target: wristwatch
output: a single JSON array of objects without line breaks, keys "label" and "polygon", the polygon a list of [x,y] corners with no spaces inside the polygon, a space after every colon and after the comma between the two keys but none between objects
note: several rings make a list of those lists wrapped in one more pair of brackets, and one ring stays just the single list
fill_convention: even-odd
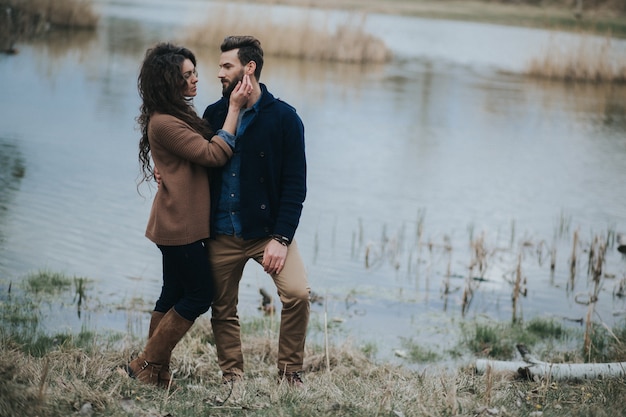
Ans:
[{"label": "wristwatch", "polygon": [[284,236],[276,234],[274,234],[270,237],[280,243],[284,246],[289,246],[289,245],[291,242],[292,241],[288,238]]}]

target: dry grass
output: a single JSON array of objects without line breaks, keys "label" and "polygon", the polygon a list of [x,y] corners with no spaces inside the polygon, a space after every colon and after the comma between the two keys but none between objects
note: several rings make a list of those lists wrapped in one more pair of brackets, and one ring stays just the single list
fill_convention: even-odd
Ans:
[{"label": "dry grass", "polygon": [[[86,343],[68,340],[38,356],[27,353],[6,334],[0,333],[0,416],[54,416],[81,415],[146,417],[153,416],[214,415],[281,416],[389,416],[528,416],[537,411],[550,410],[551,416],[622,415],[626,408],[620,400],[626,392],[624,381],[616,380],[553,384],[512,379],[511,375],[490,372],[478,376],[471,367],[448,370],[435,368],[419,371],[384,363],[376,363],[351,345],[331,346],[327,353],[322,347],[308,347],[304,390],[293,390],[276,382],[275,359],[277,323],[270,318],[244,327],[244,344],[247,367],[246,380],[234,390],[221,384],[208,320],[202,317],[174,350],[172,367],[178,388],[168,391],[143,385],[127,377],[120,367],[142,346],[142,341],[134,338],[111,342],[102,336]],[[606,403],[613,404],[610,414],[596,414]]]},{"label": "dry grass", "polygon": [[588,36],[582,36],[579,43],[568,48],[562,47],[553,41],[540,58],[533,59],[529,64],[526,73],[533,77],[571,81],[605,83],[609,82],[618,83],[626,83],[626,56],[616,51],[611,38],[607,36],[601,44]]},{"label": "dry grass", "polygon": [[[330,338],[339,342],[318,344],[308,341],[305,356],[305,390],[294,390],[277,382],[276,359],[279,317],[270,315],[246,320],[242,323],[243,345],[246,364],[246,380],[235,388],[222,384],[209,318],[201,316],[173,352],[171,368],[177,385],[168,391],[144,385],[128,377],[122,367],[144,347],[146,330],[137,309],[129,312],[128,333],[98,334],[83,330],[78,334],[49,336],[24,321],[24,317],[35,315],[42,299],[54,304],[56,291],[23,293],[24,287],[18,287],[0,295],[0,416],[51,417],[72,415],[153,417],[160,416],[241,416],[459,416],[529,416],[538,411],[547,410],[551,416],[625,415],[626,404],[621,400],[626,393],[626,381],[616,379],[579,382],[528,381],[515,378],[510,374],[490,372],[478,376],[472,365],[459,364],[454,367],[420,362],[418,369],[375,360],[363,349],[346,342],[340,329],[326,327],[316,330],[313,322],[309,329],[309,339],[316,339],[316,332],[331,333]],[[518,342],[537,347],[535,354],[546,360],[556,361],[560,350],[551,344],[570,336],[558,323],[537,320],[524,326],[499,323],[484,324],[467,322],[467,340],[450,354],[462,356],[462,350],[478,355],[488,351],[495,359],[512,359],[510,345]],[[593,343],[604,346],[605,361],[623,361],[626,327],[608,335],[598,327]],[[561,353],[564,361],[580,361],[582,349]],[[609,414],[604,412],[606,404],[612,404]]]},{"label": "dry grass", "polygon": [[[284,21],[273,16],[270,8],[262,15],[250,16],[243,7],[222,5],[216,8],[207,19],[207,23],[190,29],[185,41],[197,48],[213,48],[221,43],[225,36],[236,34],[249,34],[261,39],[264,51],[268,55],[310,60],[362,63],[383,62],[391,60],[391,52],[381,40],[367,33],[364,29],[366,14],[357,14],[333,28],[315,14],[313,9],[305,9],[290,21]],[[220,16],[219,20],[213,17]]]}]

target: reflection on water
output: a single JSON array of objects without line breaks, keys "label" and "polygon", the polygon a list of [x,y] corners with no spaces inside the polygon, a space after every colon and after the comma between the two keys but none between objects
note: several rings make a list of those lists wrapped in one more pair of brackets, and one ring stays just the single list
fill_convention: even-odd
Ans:
[{"label": "reflection on water", "polygon": [[[484,51],[465,50],[456,63],[439,38],[433,54],[424,54],[424,38],[414,51],[403,40],[419,35],[436,36],[424,22],[399,17],[394,29],[380,34],[402,50],[401,58],[378,67],[267,58],[262,78],[273,93],[296,107],[306,126],[309,191],[298,235],[313,291],[324,299],[325,306],[313,305],[313,320],[319,319],[322,309],[344,321],[345,330],[361,341],[385,337],[385,354],[403,338],[415,335],[444,348],[453,338],[445,334],[461,313],[462,295],[468,279],[481,278],[467,315],[511,319],[511,280],[521,253],[529,295],[521,300],[522,315],[577,318],[587,313],[567,290],[570,279],[569,259],[574,231],[580,232],[575,290],[588,292],[584,252],[596,235],[626,229],[626,195],[620,191],[626,171],[626,92],[623,86],[606,87],[534,81],[493,67],[501,60],[503,68],[511,68],[508,53],[484,60]],[[103,2],[101,26],[95,34],[79,33],[21,47],[21,55],[0,57],[0,138],[6,138],[0,148],[0,173],[14,189],[3,186],[0,203],[7,208],[0,215],[0,278],[16,281],[28,273],[42,268],[91,279],[88,300],[123,306],[137,305],[148,310],[160,287],[160,253],[143,235],[152,195],[138,196],[135,184],[138,172],[136,118],[139,102],[136,90],[137,71],[145,50],[157,41],[176,39],[190,9],[169,5],[168,14],[158,13],[142,2]],[[607,254],[606,277],[599,314],[607,325],[622,319],[611,314],[625,309],[624,301],[612,293],[626,275],[626,264],[613,247]],[[220,96],[216,48],[199,50],[200,91],[194,102],[199,111]],[[257,315],[259,288],[273,289],[272,281],[255,265],[249,264],[242,282],[241,315]],[[504,49],[509,36],[529,55],[536,37],[531,30],[489,27],[487,32],[498,35]],[[490,255],[482,276],[471,276],[472,243],[481,237]],[[125,330],[128,317],[112,314],[91,317],[93,326]],[[447,22],[448,34],[471,33],[482,26]],[[373,29],[391,27],[387,15],[383,23],[368,19]],[[556,249],[556,267],[550,271],[547,252]],[[13,177],[11,166],[21,166],[22,178]],[[432,26],[440,32],[442,22]]]},{"label": "reflection on water", "polygon": [[[5,221],[5,217],[13,205],[13,200],[15,195],[19,190],[21,181],[25,174],[25,162],[21,153],[18,145],[15,140],[10,140],[0,136],[0,190],[3,190],[0,194],[0,248],[4,247],[6,237],[4,233],[6,229],[3,225]],[[0,257],[0,266],[3,260]]]}]

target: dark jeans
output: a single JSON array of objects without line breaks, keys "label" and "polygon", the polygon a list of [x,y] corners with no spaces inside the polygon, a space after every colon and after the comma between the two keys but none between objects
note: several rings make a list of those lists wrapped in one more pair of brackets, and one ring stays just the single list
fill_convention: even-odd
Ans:
[{"label": "dark jeans", "polygon": [[212,272],[209,263],[207,249],[204,241],[199,241],[191,244],[179,246],[169,246],[157,245],[162,252],[163,274],[163,284],[160,296],[156,303],[155,311],[166,312],[173,307],[178,314],[189,321],[193,321],[210,308],[214,296]]}]

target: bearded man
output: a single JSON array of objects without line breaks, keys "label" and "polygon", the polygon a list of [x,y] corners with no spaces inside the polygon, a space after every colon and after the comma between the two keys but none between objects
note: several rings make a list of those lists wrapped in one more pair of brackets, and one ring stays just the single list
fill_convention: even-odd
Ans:
[{"label": "bearded man", "polygon": [[236,136],[236,144],[233,157],[224,167],[211,171],[212,231],[208,247],[215,288],[211,320],[223,382],[232,383],[242,380],[244,372],[244,361],[241,344],[240,325],[237,310],[239,285],[245,265],[251,258],[259,263],[274,281],[282,305],[277,364],[279,380],[295,387],[303,387],[302,376],[305,341],[310,311],[309,290],[305,268],[294,237],[300,218],[306,193],[306,165],[303,123],[293,107],[273,96],[259,80],[263,64],[263,52],[259,40],[251,36],[229,36],[222,42],[218,76],[223,86],[223,98],[208,106],[203,116],[215,130],[223,126],[228,111],[229,97],[238,82],[248,75],[253,88],[247,103],[240,112]]}]

